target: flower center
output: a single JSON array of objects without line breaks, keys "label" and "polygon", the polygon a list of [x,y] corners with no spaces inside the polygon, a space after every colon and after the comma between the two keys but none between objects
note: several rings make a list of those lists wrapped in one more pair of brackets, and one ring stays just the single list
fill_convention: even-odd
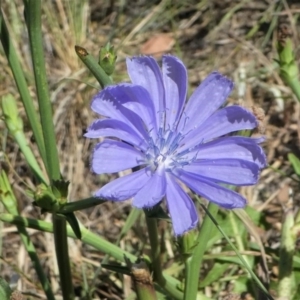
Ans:
[{"label": "flower center", "polygon": [[156,171],[159,168],[164,168],[167,172],[172,170],[173,168],[182,166],[190,163],[192,161],[183,154],[187,153],[178,153],[178,149],[181,145],[180,143],[184,137],[182,134],[175,131],[169,130],[165,131],[161,128],[158,133],[158,135],[155,140],[151,137],[149,137],[148,148],[146,153],[147,163],[151,168],[152,172]]}]

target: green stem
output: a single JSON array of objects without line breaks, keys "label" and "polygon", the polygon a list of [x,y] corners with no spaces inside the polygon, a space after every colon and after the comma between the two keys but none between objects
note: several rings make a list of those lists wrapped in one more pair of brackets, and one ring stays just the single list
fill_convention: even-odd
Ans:
[{"label": "green stem", "polygon": [[52,111],[47,80],[46,75],[41,28],[41,0],[28,0],[26,3],[26,13],[30,44],[32,60],[39,106],[39,109],[43,134],[45,146],[48,174],[51,180],[60,180],[60,174],[58,154],[56,146],[55,133],[52,118]]},{"label": "green stem", "polygon": [[67,228],[66,219],[57,215],[53,214],[53,228],[55,244],[55,249],[57,256],[57,260],[59,268],[61,284],[63,286],[62,291],[63,299],[67,300],[74,299],[74,294],[72,282],[72,279],[70,263],[68,251],[67,234]]},{"label": "green stem", "polygon": [[[39,105],[40,116],[46,152],[47,168],[48,173],[51,183],[61,179],[58,155],[56,144],[54,127],[52,119],[52,111],[46,74],[41,28],[41,0],[29,0],[25,2],[25,11],[27,22],[34,73]],[[54,228],[54,239],[60,277],[60,282],[63,296],[65,300],[74,299],[74,294],[69,260],[66,227],[66,221],[55,215],[53,215]]]},{"label": "green stem", "polygon": [[148,218],[146,215],[146,220],[149,237],[151,249],[152,263],[153,272],[154,276],[154,279],[167,293],[175,299],[182,299],[182,293],[177,289],[175,285],[166,280],[163,274],[161,266],[160,253],[160,243],[158,238],[157,221],[155,218]]},{"label": "green stem", "polygon": [[14,137],[21,150],[21,151],[25,157],[26,160],[29,165],[39,180],[39,181],[45,183],[43,184],[47,184],[46,178],[44,176],[35,158],[31,149],[27,143],[27,141],[24,132],[20,131],[14,134]]},{"label": "green stem", "polygon": [[46,157],[44,143],[40,123],[36,112],[33,103],[32,99],[29,92],[27,83],[25,79],[24,73],[19,62],[15,49],[6,26],[5,20],[3,16],[1,10],[0,21],[0,37],[3,48],[12,72],[19,92],[26,112],[27,117],[30,123],[33,133],[33,135],[44,163],[46,163]]},{"label": "green stem", "polygon": [[[185,283],[184,296],[184,300],[195,300],[197,296],[200,270],[207,243],[211,235],[211,231],[214,227],[210,217],[206,214],[202,223],[198,237],[197,245],[194,250],[192,256],[186,260],[186,272]],[[218,206],[210,202],[208,206],[208,211],[215,217],[218,211]]]},{"label": "green stem", "polygon": [[78,56],[91,72],[95,77],[103,89],[106,86],[113,84],[111,79],[100,66],[92,55],[89,54],[85,48],[79,46],[75,46],[75,51]]}]

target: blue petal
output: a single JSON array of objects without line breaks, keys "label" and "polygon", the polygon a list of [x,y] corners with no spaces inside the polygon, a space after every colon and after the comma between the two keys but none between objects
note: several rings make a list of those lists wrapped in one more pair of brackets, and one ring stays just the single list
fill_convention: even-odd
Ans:
[{"label": "blue petal", "polygon": [[213,72],[208,76],[194,92],[191,96],[187,104],[182,116],[180,124],[180,130],[184,133],[186,133],[193,129],[197,128],[223,104],[233,88],[233,82],[227,78],[223,76],[217,72]]},{"label": "blue petal", "polygon": [[245,207],[246,203],[246,199],[239,194],[233,191],[223,187],[199,175],[194,174],[186,172],[183,170],[178,170],[178,178],[183,182],[192,190],[196,193],[210,201],[215,203],[224,208],[228,209],[241,208]]},{"label": "blue petal", "polygon": [[165,96],[163,81],[161,71],[156,61],[153,57],[145,56],[139,57],[127,58],[127,70],[132,83],[141,86],[147,90],[153,102],[155,111],[157,114],[157,129],[162,123],[162,117],[165,110],[165,103],[164,94]]},{"label": "blue petal", "polygon": [[156,116],[156,112],[154,106],[153,101],[150,96],[148,91],[143,87],[131,84],[119,84],[119,93],[122,94],[119,99],[125,107],[129,109],[140,117],[145,124],[149,132],[157,132]]},{"label": "blue petal", "polygon": [[198,215],[195,206],[193,202],[186,192],[183,191],[176,181],[171,175],[167,175],[167,182],[166,197],[168,209],[171,216],[171,218],[175,235],[181,235],[190,230],[196,227],[198,223]]},{"label": "blue petal", "polygon": [[182,143],[185,143],[185,147],[188,148],[224,135],[233,132],[247,129],[249,130],[255,128],[257,125],[257,121],[254,115],[250,112],[243,108],[239,106],[234,106],[227,107],[216,112],[197,128],[195,130],[191,130],[185,137]]},{"label": "blue petal", "polygon": [[147,148],[147,144],[144,139],[133,130],[132,128],[122,121],[110,119],[106,119],[102,120],[97,120],[91,124],[87,131],[87,133],[83,136],[90,138],[110,137],[114,137],[136,146],[144,150]]},{"label": "blue petal", "polygon": [[219,182],[236,185],[252,185],[257,183],[259,172],[259,168],[257,164],[248,161],[236,159],[211,159],[207,160],[197,160],[190,164],[183,167],[184,171],[210,179],[215,182]]},{"label": "blue petal", "polygon": [[93,155],[92,162],[92,169],[96,174],[110,173],[117,172],[135,167],[141,165],[145,163],[145,157],[143,153],[137,150],[133,147],[123,142],[116,141],[107,139],[100,143],[96,145]]},{"label": "blue petal", "polygon": [[123,85],[117,85],[115,86],[109,86],[96,95],[94,97],[91,104],[91,108],[97,113],[103,116],[113,119],[121,121],[131,126],[133,130],[137,131],[146,139],[148,138],[148,134],[145,128],[144,122],[137,113],[132,111],[123,105],[131,100],[125,92]]},{"label": "blue petal", "polygon": [[207,143],[199,145],[190,151],[187,155],[192,159],[206,160],[221,159],[238,159],[253,162],[257,164],[260,169],[266,166],[266,157],[264,153],[262,148],[258,145],[256,140],[251,138],[243,137],[235,137],[223,137]]},{"label": "blue petal", "polygon": [[151,178],[148,181],[138,192],[134,197],[133,200],[133,206],[139,208],[148,208],[152,207],[158,203],[165,196],[166,190],[166,182],[165,173],[162,169],[162,171],[157,171],[153,174],[151,174]]},{"label": "blue petal", "polygon": [[168,54],[163,57],[162,65],[163,79],[165,89],[166,109],[166,128],[173,128],[177,123],[182,112],[183,107],[185,103],[187,91],[187,71],[183,63],[177,58]]},{"label": "blue petal", "polygon": [[123,201],[131,198],[151,179],[150,174],[148,168],[143,168],[143,169],[122,177],[118,178],[107,184],[93,194],[97,197],[113,201]]}]

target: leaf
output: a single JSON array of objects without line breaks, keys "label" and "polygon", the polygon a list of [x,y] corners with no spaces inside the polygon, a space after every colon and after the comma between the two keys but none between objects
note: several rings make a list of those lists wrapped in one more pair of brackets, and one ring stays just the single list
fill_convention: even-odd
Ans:
[{"label": "leaf", "polygon": [[81,239],[81,231],[79,226],[78,221],[74,213],[72,212],[70,213],[64,213],[63,216],[65,216],[68,223],[71,227],[74,232],[74,233],[78,239]]},{"label": "leaf", "polygon": [[223,263],[215,263],[212,269],[211,268],[209,272],[207,275],[204,280],[201,281],[200,286],[201,288],[208,286],[214,282],[218,281],[221,277],[224,277],[224,273],[228,270],[229,264]]},{"label": "leaf", "polygon": [[5,300],[9,300],[11,295],[12,291],[9,285],[4,279],[0,277],[0,299]]},{"label": "leaf", "polygon": [[296,174],[300,177],[300,161],[293,153],[289,153],[288,156],[288,158],[293,167],[294,170]]}]

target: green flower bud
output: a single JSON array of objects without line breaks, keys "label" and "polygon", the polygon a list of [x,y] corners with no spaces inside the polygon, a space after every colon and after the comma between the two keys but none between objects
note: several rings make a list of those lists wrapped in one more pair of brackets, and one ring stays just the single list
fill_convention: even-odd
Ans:
[{"label": "green flower bud", "polygon": [[279,59],[278,61],[280,66],[280,75],[286,82],[293,79],[298,78],[299,70],[298,72],[298,67],[296,62],[294,53],[292,40],[288,37],[283,41],[278,41],[277,46],[278,55]]},{"label": "green flower bud", "polygon": [[60,205],[52,191],[50,187],[43,184],[39,184],[41,185],[38,185],[34,194],[34,204],[42,209],[42,213],[47,212],[55,212],[59,211],[60,207]]},{"label": "green flower bud", "polygon": [[52,188],[53,193],[58,201],[59,203],[63,204],[67,202],[68,191],[69,181],[64,181],[63,179],[61,180],[57,180],[53,181]]},{"label": "green flower bud", "polygon": [[111,43],[108,42],[105,47],[102,47],[99,52],[99,60],[98,64],[100,65],[107,75],[111,75],[114,72],[116,60],[117,58],[115,50],[114,52],[114,47],[109,44]]}]

